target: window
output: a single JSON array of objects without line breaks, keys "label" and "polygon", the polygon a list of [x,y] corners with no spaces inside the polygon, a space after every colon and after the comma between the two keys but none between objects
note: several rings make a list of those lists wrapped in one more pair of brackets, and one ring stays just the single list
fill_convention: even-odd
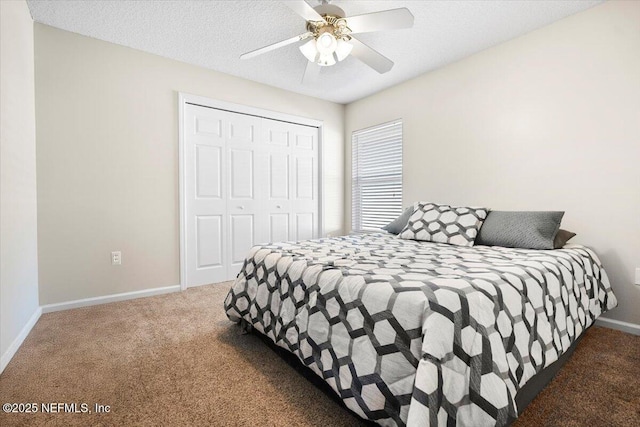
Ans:
[{"label": "window", "polygon": [[369,231],[378,230],[393,220],[402,213],[402,121],[395,121],[352,133],[352,230],[357,231]]}]

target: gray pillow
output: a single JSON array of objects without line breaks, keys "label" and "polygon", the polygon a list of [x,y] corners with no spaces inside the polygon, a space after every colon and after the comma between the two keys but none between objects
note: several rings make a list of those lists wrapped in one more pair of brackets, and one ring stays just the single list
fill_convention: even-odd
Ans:
[{"label": "gray pillow", "polygon": [[400,233],[404,228],[407,224],[409,219],[413,212],[413,206],[409,206],[411,207],[406,208],[404,212],[394,220],[388,224],[381,228],[389,232],[396,235]]},{"label": "gray pillow", "polygon": [[561,229],[559,229],[554,239],[554,248],[557,249],[564,247],[568,241],[572,238],[576,236],[576,233]]},{"label": "gray pillow", "polygon": [[484,222],[475,241],[475,245],[497,246],[532,249],[554,249],[554,240],[559,229],[564,212],[558,211],[522,211],[518,212],[500,211],[491,211]]}]

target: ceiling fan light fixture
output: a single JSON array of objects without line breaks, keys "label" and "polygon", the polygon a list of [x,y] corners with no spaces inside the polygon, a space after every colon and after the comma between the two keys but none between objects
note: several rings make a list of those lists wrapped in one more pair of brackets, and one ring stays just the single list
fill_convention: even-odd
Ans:
[{"label": "ceiling fan light fixture", "polygon": [[328,3],[332,0],[321,0],[321,5],[314,7],[310,6],[306,0],[280,1],[292,10],[306,21],[306,32],[282,41],[259,48],[241,55],[240,59],[249,59],[270,51],[309,39],[304,45],[298,48],[309,61],[306,67],[305,75],[317,74],[319,68],[314,65],[331,66],[351,55],[381,74],[390,71],[394,65],[392,61],[353,36],[355,34],[413,27],[414,17],[406,7],[398,8],[352,16],[347,16],[341,8]]},{"label": "ceiling fan light fixture", "polygon": [[317,44],[315,39],[311,39],[306,43],[299,47],[300,50],[307,59],[312,62],[316,62],[318,58],[319,53],[317,48]]},{"label": "ceiling fan light fixture", "polygon": [[341,61],[345,59],[351,52],[353,48],[353,45],[342,39],[337,40],[337,46],[335,52],[338,61]]},{"label": "ceiling fan light fixture", "polygon": [[336,50],[338,43],[335,36],[329,32],[324,32],[317,37],[316,46],[321,55],[329,55],[333,54]]}]

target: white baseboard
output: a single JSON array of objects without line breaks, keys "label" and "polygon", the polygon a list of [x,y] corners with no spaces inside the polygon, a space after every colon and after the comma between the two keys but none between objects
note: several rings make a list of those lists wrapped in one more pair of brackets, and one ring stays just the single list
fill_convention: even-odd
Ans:
[{"label": "white baseboard", "polygon": [[103,296],[83,299],[46,305],[42,306],[42,313],[47,313],[71,309],[84,307],[102,304],[159,295],[181,291],[180,285],[175,285],[166,287],[149,289],[138,291],[128,292]]},{"label": "white baseboard", "polygon": [[10,361],[16,353],[30,332],[37,322],[40,317],[42,313],[42,308],[38,307],[17,336],[6,351],[0,358],[0,373],[2,373]]},{"label": "white baseboard", "polygon": [[640,335],[640,325],[622,321],[601,317],[596,320],[596,326],[600,326],[618,330],[632,334],[636,335]]},{"label": "white baseboard", "polygon": [[184,288],[185,290],[188,289],[196,288],[204,286],[217,285],[228,283],[233,283],[235,280],[235,278],[230,280],[219,282],[211,283],[207,283],[192,285],[189,286]]}]

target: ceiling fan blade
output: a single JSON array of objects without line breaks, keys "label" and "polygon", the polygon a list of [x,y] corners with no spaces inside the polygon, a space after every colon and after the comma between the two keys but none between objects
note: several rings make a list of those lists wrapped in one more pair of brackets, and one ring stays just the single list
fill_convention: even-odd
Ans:
[{"label": "ceiling fan blade", "polygon": [[274,50],[305,39],[313,35],[310,31],[285,40],[263,47],[246,53],[241,55],[239,59],[249,59],[267,52]]},{"label": "ceiling fan blade", "polygon": [[283,3],[307,21],[323,21],[324,23],[324,18],[304,0],[292,0],[288,1],[281,1]]},{"label": "ceiling fan blade", "polygon": [[407,8],[398,8],[389,10],[347,17],[347,26],[351,29],[352,33],[362,33],[386,30],[409,28],[413,26],[414,21],[414,17]]},{"label": "ceiling fan blade", "polygon": [[307,61],[307,62],[303,76],[302,81],[303,84],[307,84],[316,82],[319,76],[321,70],[321,66],[316,63],[311,61]]},{"label": "ceiling fan blade", "polygon": [[391,70],[394,65],[393,61],[389,59],[352,36],[350,43],[354,46],[350,54],[355,57],[381,74],[385,73]]}]

